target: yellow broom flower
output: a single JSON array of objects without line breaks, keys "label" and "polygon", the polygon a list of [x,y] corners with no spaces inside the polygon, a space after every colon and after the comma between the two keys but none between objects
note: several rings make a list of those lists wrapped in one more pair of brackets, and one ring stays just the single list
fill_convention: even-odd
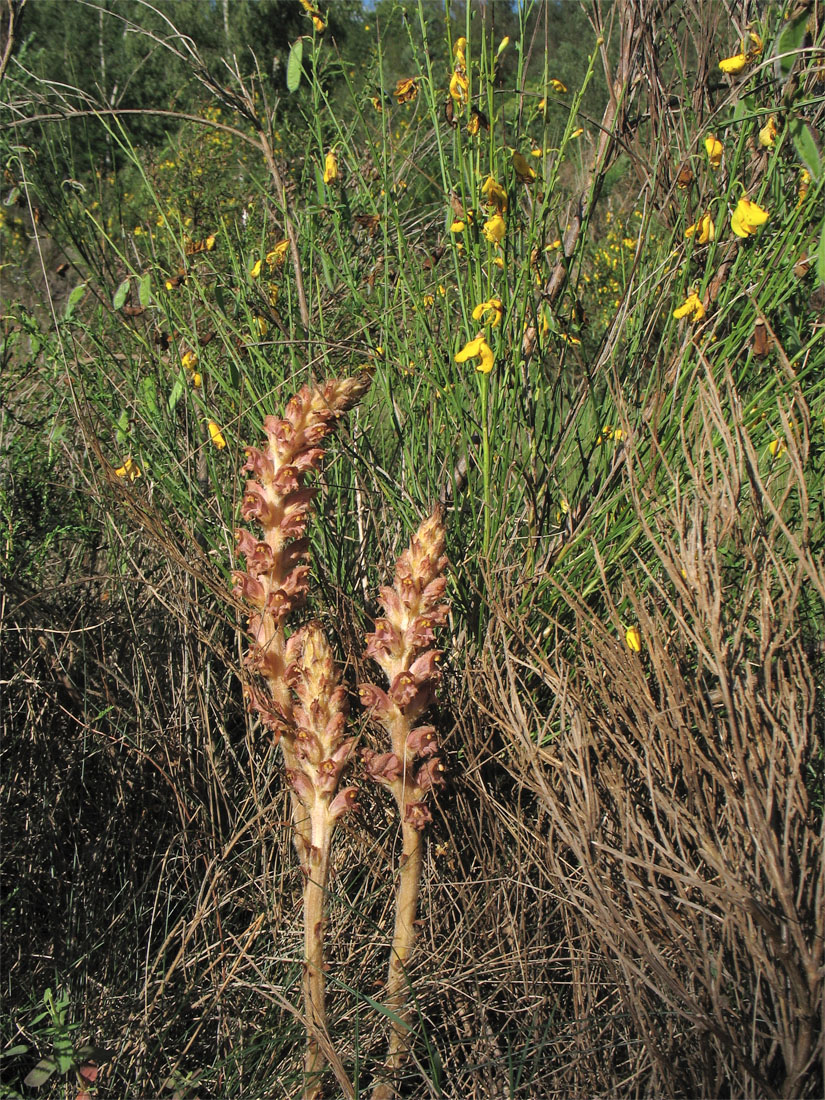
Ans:
[{"label": "yellow broom flower", "polygon": [[226,441],[219,427],[214,421],[210,420],[208,423],[208,427],[212,443],[217,449],[221,450],[226,447]]},{"label": "yellow broom flower", "polygon": [[498,245],[501,243],[506,231],[506,223],[500,214],[496,213],[484,223],[482,230],[485,238],[491,243]]},{"label": "yellow broom flower", "polygon": [[323,178],[324,183],[328,184],[338,179],[339,175],[338,168],[337,155],[333,149],[326,154]]},{"label": "yellow broom flower", "polygon": [[734,233],[741,238],[746,238],[755,234],[757,228],[768,220],[769,214],[755,203],[744,197],[739,200],[731,220],[731,227]]},{"label": "yellow broom flower", "polygon": [[713,168],[718,168],[721,163],[723,152],[723,144],[713,135],[709,135],[705,140],[704,144],[708,157]]},{"label": "yellow broom flower", "polygon": [[482,334],[466,344],[454,357],[455,362],[460,364],[477,357],[480,361],[476,368],[480,373],[489,374],[492,369],[494,361],[494,354]]},{"label": "yellow broom flower", "polygon": [[705,212],[694,225],[687,228],[685,232],[685,238],[695,237],[697,244],[706,244],[715,239],[715,226],[712,218],[709,212]]},{"label": "yellow broom flower", "polygon": [[694,323],[700,321],[705,315],[706,311],[695,289],[688,296],[673,312],[674,318],[679,319],[687,317]]},{"label": "yellow broom flower", "polygon": [[497,298],[491,298],[490,300],[479,303],[474,309],[472,315],[473,319],[477,321],[481,321],[486,324],[488,323],[493,327],[498,326],[501,322],[503,314],[503,308],[501,300]]}]

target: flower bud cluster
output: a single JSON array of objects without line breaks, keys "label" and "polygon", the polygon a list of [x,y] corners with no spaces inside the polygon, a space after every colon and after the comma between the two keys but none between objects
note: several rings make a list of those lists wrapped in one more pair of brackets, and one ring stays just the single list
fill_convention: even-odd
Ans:
[{"label": "flower bud cluster", "polygon": [[311,504],[317,488],[305,486],[306,475],[318,469],[324,454],[321,444],[334,429],[341,416],[355,405],[369,386],[368,375],[353,378],[330,379],[311,388],[305,385],[288,403],[283,419],[268,415],[263,423],[268,440],[263,449],[248,447],[245,467],[254,477],[247,482],[241,509],[243,520],[258,523],[264,532],[260,539],[247,530],[236,531],[239,552],[246,560],[246,570],[234,571],[235,594],[252,608],[248,622],[251,641],[246,664],[264,678],[266,689],[256,685],[249,690],[249,702],[276,736],[292,736],[292,701],[286,679],[284,621],[289,614],[304,605],[308,588],[308,541],[305,536]]},{"label": "flower bud cluster", "polygon": [[450,607],[443,600],[446,583],[445,529],[441,509],[437,509],[420,527],[397,562],[394,585],[380,589],[379,603],[385,616],[376,621],[374,632],[368,636],[366,654],[379,664],[389,682],[386,691],[371,682],[359,685],[360,699],[372,718],[386,729],[390,737],[391,751],[380,753],[366,748],[362,753],[369,776],[392,791],[405,822],[421,830],[433,819],[425,799],[432,788],[443,784],[443,765],[438,755],[439,748],[434,727],[416,724],[432,701],[441,676],[439,665],[441,654],[434,646],[435,628],[445,622]]},{"label": "flower bud cluster", "polygon": [[348,711],[347,694],[328,643],[319,624],[311,623],[290,637],[285,649],[287,683],[298,700],[292,711],[294,724],[292,766],[286,771],[292,787],[307,812],[310,823],[310,841],[313,847],[319,847],[327,833],[328,826],[355,805],[356,787],[347,787],[338,792],[340,777],[351,753],[355,738],[345,736]]}]

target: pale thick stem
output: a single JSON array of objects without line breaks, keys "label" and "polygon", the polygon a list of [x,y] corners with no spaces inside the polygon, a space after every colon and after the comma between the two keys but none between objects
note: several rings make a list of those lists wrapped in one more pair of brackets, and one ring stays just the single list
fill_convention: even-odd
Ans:
[{"label": "pale thick stem", "polygon": [[303,988],[307,1033],[307,1044],[304,1062],[305,1079],[302,1100],[317,1100],[322,1094],[322,1078],[326,1060],[317,1036],[326,1033],[326,988],[324,956],[325,907],[329,875],[332,826],[325,822],[320,835],[312,838],[318,843],[309,847],[308,862],[302,864],[306,876],[304,888],[304,961]]},{"label": "pale thick stem", "polygon": [[408,1007],[409,989],[407,966],[414,945],[415,925],[423,864],[423,833],[406,823],[402,823],[402,852],[396,901],[396,916],[386,993],[386,1007],[393,1015],[386,1068],[388,1079],[377,1084],[372,1092],[372,1100],[391,1100],[396,1094],[391,1079],[401,1067],[406,1059],[409,1050],[410,1012]]}]

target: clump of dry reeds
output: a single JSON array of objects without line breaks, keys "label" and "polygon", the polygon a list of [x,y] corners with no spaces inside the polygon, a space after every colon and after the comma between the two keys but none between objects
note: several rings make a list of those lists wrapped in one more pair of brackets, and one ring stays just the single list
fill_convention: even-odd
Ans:
[{"label": "clump of dry reeds", "polygon": [[[603,573],[598,609],[557,581],[558,615],[538,629],[503,591],[477,687],[476,700],[494,715],[512,750],[513,770],[547,808],[547,864],[564,908],[579,1040],[579,1080],[600,1094],[629,1090],[633,1081],[660,1095],[751,1095],[797,1097],[821,1095],[825,943],[821,932],[825,879],[822,860],[822,811],[814,773],[822,753],[816,702],[822,674],[821,656],[805,636],[805,589],[825,594],[825,574],[809,550],[805,479],[810,417],[798,386],[785,417],[784,462],[766,462],[750,438],[733,382],[700,370],[695,380],[699,395],[682,422],[682,441],[690,475],[664,495],[631,441],[622,477],[642,529],[620,577]],[[640,625],[639,652],[628,645],[618,608],[623,605]],[[599,1052],[623,1051],[623,1070]],[[588,1020],[599,1021],[599,1036],[587,1032]]]}]

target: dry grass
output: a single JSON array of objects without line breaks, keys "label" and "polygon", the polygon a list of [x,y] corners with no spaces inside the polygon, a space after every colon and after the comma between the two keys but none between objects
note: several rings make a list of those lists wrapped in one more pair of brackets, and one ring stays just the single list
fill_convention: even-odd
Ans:
[{"label": "dry grass", "polygon": [[[558,584],[564,611],[537,632],[504,589],[474,693],[507,740],[509,767],[547,810],[545,845],[548,881],[561,900],[570,957],[570,983],[577,1019],[589,1022],[579,1067],[567,1066],[573,1091],[608,1094],[816,1096],[821,1092],[823,977],[821,747],[817,698],[823,669],[806,602],[806,589],[821,593],[825,574],[808,549],[805,481],[808,411],[796,387],[780,461],[767,464],[751,443],[730,377],[717,386],[708,372],[698,372],[698,399],[682,423],[682,442],[691,476],[664,495],[654,469],[669,477],[652,428],[644,463],[638,437],[629,443],[623,484],[643,527],[617,578],[602,571],[600,611]],[[641,654],[628,649],[617,609],[624,598],[632,606],[644,640]]]}]

